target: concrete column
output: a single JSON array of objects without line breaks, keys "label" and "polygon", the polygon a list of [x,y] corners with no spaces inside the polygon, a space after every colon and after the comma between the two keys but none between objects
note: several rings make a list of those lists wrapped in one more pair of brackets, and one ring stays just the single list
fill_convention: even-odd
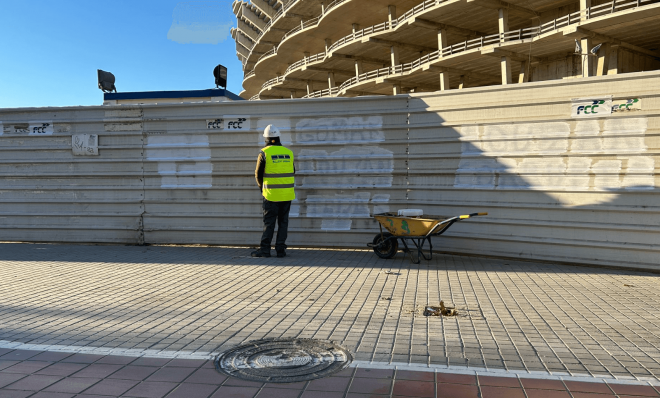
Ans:
[{"label": "concrete column", "polygon": [[596,75],[599,76],[608,75],[608,58],[610,50],[609,43],[604,43],[600,49],[597,55],[597,68]]},{"label": "concrete column", "polygon": [[[439,29],[437,33],[438,35],[438,48],[440,52],[440,57],[442,57],[442,49],[448,46],[447,36],[448,37],[446,29]],[[449,90],[449,73],[445,71],[439,73],[440,83],[440,91]]]},{"label": "concrete column", "polygon": [[391,65],[392,67],[396,66],[400,64],[399,59],[399,54],[398,47],[396,46],[391,46]]},{"label": "concrete column", "polygon": [[580,7],[581,15],[580,19],[583,21],[589,19],[587,14],[589,10],[588,10],[591,6],[591,0],[580,0]]},{"label": "concrete column", "polygon": [[[509,30],[508,21],[508,9],[507,9],[502,8],[498,10],[498,14],[499,32],[501,34],[508,31]],[[504,43],[504,41],[503,37],[499,40]]]},{"label": "concrete column", "polygon": [[437,33],[438,33],[438,50],[442,50],[444,48],[448,46],[447,37],[447,33],[446,29],[439,29]]},{"label": "concrete column", "polygon": [[307,94],[309,95],[310,94],[314,91],[313,90],[312,82],[308,80],[306,83]]},{"label": "concrete column", "polygon": [[330,89],[334,88],[336,86],[335,83],[335,76],[334,72],[329,72],[328,75],[328,85]]},{"label": "concrete column", "polygon": [[401,87],[399,84],[395,84],[394,86],[393,84],[393,95],[397,95],[402,94]]},{"label": "concrete column", "polygon": [[388,20],[390,28],[392,28],[392,22],[397,19],[396,14],[396,6],[392,5],[389,5],[388,8]]},{"label": "concrete column", "polygon": [[332,44],[331,40],[329,39],[325,39],[325,52],[328,53],[329,49]]},{"label": "concrete column", "polygon": [[439,73],[440,81],[440,90],[442,91],[449,90],[449,77],[448,72],[441,72]]},{"label": "concrete column", "polygon": [[[501,66],[502,84],[504,85],[512,83],[511,72],[511,62],[509,56],[502,56],[501,59]],[[500,8],[498,11],[498,15],[499,33],[501,34],[506,32],[509,30],[508,21],[508,9]],[[501,37],[500,42],[506,41]]]},{"label": "concrete column", "polygon": [[618,58],[619,46],[617,45],[610,45],[609,47],[608,64],[607,74],[610,75],[614,75],[618,74]]},{"label": "concrete column", "polygon": [[529,82],[529,78],[528,67],[529,63],[526,61],[521,63],[521,66],[518,78],[518,83],[524,83]]},{"label": "concrete column", "polygon": [[360,60],[356,60],[355,63],[355,68],[356,76],[358,76],[362,74],[363,72],[363,62]]},{"label": "concrete column", "polygon": [[593,56],[588,55],[591,49],[592,45],[592,38],[582,38],[581,41],[582,53],[581,57],[582,65],[582,77],[588,77],[593,76]]},{"label": "concrete column", "polygon": [[511,63],[509,59],[509,57],[504,56],[502,57],[501,58],[501,67],[502,83],[503,85],[510,84],[512,83],[511,72]]},{"label": "concrete column", "polygon": [[462,89],[465,88],[467,78],[463,75],[460,76],[460,77],[458,89]]}]

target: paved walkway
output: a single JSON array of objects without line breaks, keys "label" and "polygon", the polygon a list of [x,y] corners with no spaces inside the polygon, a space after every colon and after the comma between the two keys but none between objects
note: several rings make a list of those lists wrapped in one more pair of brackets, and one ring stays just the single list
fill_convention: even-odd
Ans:
[{"label": "paved walkway", "polygon": [[660,397],[657,389],[651,386],[599,382],[599,383],[474,375],[387,369],[349,368],[327,378],[306,382],[286,384],[269,384],[250,382],[224,376],[215,370],[211,361],[199,360],[130,357],[15,350],[0,356],[0,398],[100,398],[104,397],[197,398],[405,398],[468,398],[555,398]]},{"label": "paved walkway", "polygon": [[[404,386],[407,379],[423,378],[438,396],[462,396],[439,394],[447,387],[486,397],[522,395],[551,397],[550,389],[537,396],[530,380],[544,378],[565,396],[579,397],[584,383],[610,395],[631,393],[616,388],[636,388],[642,394],[658,394],[652,385],[660,385],[660,295],[658,277],[653,274],[550,264],[440,255],[432,261],[413,266],[401,253],[393,260],[381,260],[369,251],[315,250],[291,250],[287,258],[252,259],[247,248],[1,244],[0,249],[0,364],[0,398],[29,387],[33,377],[49,376],[51,382],[40,387],[45,390],[69,383],[61,377],[124,380],[116,375],[128,366],[150,367],[147,357],[161,357],[149,375],[145,370],[130,389],[149,388],[157,374],[176,374],[172,380],[156,380],[171,387],[160,395],[129,393],[125,396],[164,396],[186,384],[205,384],[178,368],[213,371],[206,359],[219,352],[249,340],[271,337],[295,337],[333,340],[353,352],[358,373],[340,375],[351,380],[340,393],[342,397],[375,391],[356,391],[362,379],[383,380],[379,394],[425,397]],[[83,355],[39,358],[64,352],[85,352],[98,360],[124,363],[90,363],[67,374],[37,374]],[[425,317],[422,313],[426,305],[437,305],[441,300],[458,308],[458,318]],[[278,385],[279,396],[312,397],[310,387],[318,381],[302,385]],[[236,379],[219,380],[215,374],[207,397],[232,387]],[[250,398],[260,390],[260,398],[275,386],[243,388]],[[94,373],[99,365],[113,365],[116,370],[107,374]],[[389,377],[359,377],[369,369],[376,374],[390,372]],[[506,383],[511,390],[499,390],[492,383]]]}]

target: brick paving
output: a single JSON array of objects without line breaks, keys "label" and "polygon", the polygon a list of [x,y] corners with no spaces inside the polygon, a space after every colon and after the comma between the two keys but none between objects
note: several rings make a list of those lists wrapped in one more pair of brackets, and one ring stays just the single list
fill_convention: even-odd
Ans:
[{"label": "brick paving", "polygon": [[[210,360],[159,359],[157,367],[136,357],[127,362],[126,357],[72,354],[58,361],[48,362],[35,360],[41,353],[37,351],[13,350],[0,357],[1,364],[18,354],[30,357],[22,361],[8,360],[15,363],[0,370],[0,397],[45,397],[90,398],[94,397],[195,398],[390,398],[493,398],[500,397],[555,398],[660,397],[657,387],[645,385],[571,381],[441,373],[391,369],[377,369],[352,367],[326,378],[304,382],[280,384],[250,382],[225,376],[217,372]],[[70,371],[73,364],[79,365],[76,371],[62,373],[63,365]]]},{"label": "brick paving", "polygon": [[[380,260],[370,251],[305,249],[290,250],[287,258],[252,259],[248,248],[2,244],[0,248],[0,348],[0,397],[27,396],[20,389],[42,396],[118,396],[256,396],[319,396],[365,397],[380,393],[386,396],[474,396],[475,390],[482,397],[586,396],[597,386],[606,395],[654,396],[660,370],[660,290],[657,276],[649,273],[463,256],[436,256],[433,261],[413,266],[401,253],[393,260]],[[331,378],[333,386],[346,386],[343,391],[313,390],[320,380],[296,387],[236,385],[235,379],[218,380],[208,361],[121,356],[141,352],[204,358],[244,342],[269,337],[301,337],[333,340],[349,349],[355,356],[358,374]],[[459,309],[458,318],[423,317],[424,306],[437,305],[441,299]],[[361,370],[386,366],[398,369],[388,378],[358,377]],[[95,355],[63,353],[61,347],[93,348]],[[30,344],[54,349],[13,350],[10,342]],[[215,383],[203,383],[200,371]],[[413,372],[422,365],[432,372]],[[521,378],[501,378],[507,372]],[[455,381],[473,378],[475,383]],[[598,383],[583,383],[590,378]]]}]

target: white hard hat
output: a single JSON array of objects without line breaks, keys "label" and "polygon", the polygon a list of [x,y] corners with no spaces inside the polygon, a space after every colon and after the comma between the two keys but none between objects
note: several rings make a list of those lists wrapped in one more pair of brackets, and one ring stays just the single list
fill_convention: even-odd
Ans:
[{"label": "white hard hat", "polygon": [[264,130],[263,137],[268,138],[280,137],[280,132],[278,128],[271,124],[267,126]]}]

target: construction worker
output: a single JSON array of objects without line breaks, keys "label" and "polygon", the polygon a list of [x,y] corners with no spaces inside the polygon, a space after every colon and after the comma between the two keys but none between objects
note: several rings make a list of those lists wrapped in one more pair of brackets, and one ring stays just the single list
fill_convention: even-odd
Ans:
[{"label": "construction worker", "polygon": [[278,230],[275,247],[278,257],[286,257],[286,242],[291,201],[295,199],[294,184],[294,156],[292,151],[283,146],[280,141],[280,131],[274,125],[268,125],[264,130],[265,146],[259,154],[255,173],[256,181],[261,190],[263,198],[263,217],[264,227],[261,242],[259,249],[251,253],[251,257],[270,257],[270,250],[276,222],[278,226]]}]

